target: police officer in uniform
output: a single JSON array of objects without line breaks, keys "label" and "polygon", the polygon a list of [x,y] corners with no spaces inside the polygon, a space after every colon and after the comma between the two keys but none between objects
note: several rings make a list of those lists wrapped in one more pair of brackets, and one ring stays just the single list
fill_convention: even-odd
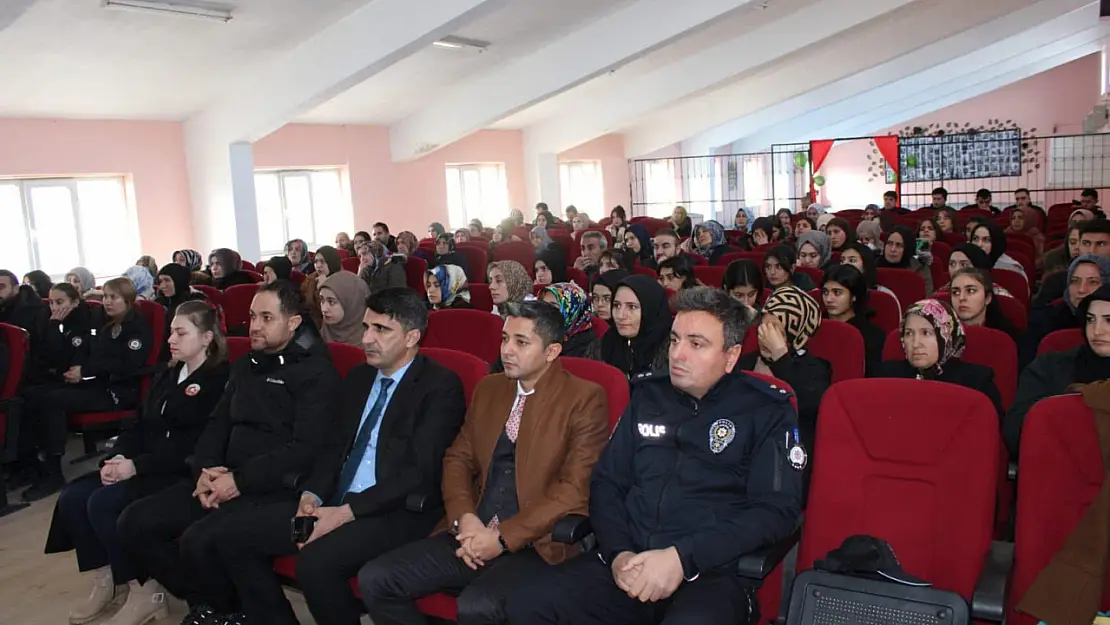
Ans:
[{"label": "police officer in uniform", "polygon": [[37,437],[37,445],[43,456],[38,476],[22,496],[24,501],[33,502],[55,493],[66,484],[61,469],[61,459],[64,453],[67,433],[67,413],[127,410],[137,406],[141,379],[136,373],[146,364],[149,352],[153,347],[151,330],[136,308],[136,289],[129,278],[117,278],[104,283],[103,325],[94,324],[84,342],[88,342],[88,352],[77,351],[75,361],[62,375],[64,385],[44,387],[27,392],[29,424]]},{"label": "police officer in uniform", "polygon": [[746,327],[744,308],[719,289],[697,287],[679,292],[669,351],[669,372],[639,375],[633,380],[631,401],[592,475],[589,513],[598,544],[596,552],[524,578],[508,599],[508,622],[614,625],[660,623],[671,625],[731,625],[756,623],[755,589],[735,572],[738,558],[787,535],[795,526],[802,504],[802,474],[807,456],[797,433],[797,416],[787,393],[736,368]]},{"label": "police officer in uniform", "polygon": [[72,366],[87,358],[90,342],[86,340],[90,335],[93,328],[104,325],[103,310],[99,309],[94,311],[90,305],[81,298],[75,287],[67,283],[59,283],[51,286],[49,301],[50,317],[42,346],[43,360],[51,381],[61,383],[63,374]]}]

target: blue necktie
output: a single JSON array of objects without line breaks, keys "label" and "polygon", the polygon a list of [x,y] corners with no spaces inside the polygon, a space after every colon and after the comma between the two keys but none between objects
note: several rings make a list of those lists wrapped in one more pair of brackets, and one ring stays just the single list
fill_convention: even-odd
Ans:
[{"label": "blue necktie", "polygon": [[383,378],[380,382],[380,391],[367,417],[363,422],[355,440],[351,451],[342,469],[337,489],[333,498],[336,505],[341,502],[351,487],[368,449],[372,433],[380,417],[385,405],[389,388],[394,381],[389,378]]}]

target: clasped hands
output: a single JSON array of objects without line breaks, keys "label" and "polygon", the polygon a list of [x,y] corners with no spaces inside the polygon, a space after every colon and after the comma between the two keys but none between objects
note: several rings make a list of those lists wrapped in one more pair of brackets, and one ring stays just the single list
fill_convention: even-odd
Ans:
[{"label": "clasped hands", "polygon": [[206,509],[216,509],[221,504],[238,497],[240,493],[235,481],[233,473],[225,467],[220,466],[202,469],[193,496],[198,498],[202,506]]},{"label": "clasped hands", "polygon": [[477,516],[471,513],[466,513],[459,520],[459,530],[456,538],[460,545],[456,551],[456,556],[472,569],[476,570],[501,555],[502,549],[499,530],[487,527]]},{"label": "clasped hands", "polygon": [[661,601],[670,597],[683,582],[683,567],[676,547],[668,548],[634,553],[630,551],[621,552],[612,562],[611,567],[614,583],[630,597],[645,603]]},{"label": "clasped hands", "polygon": [[133,477],[136,473],[134,462],[120,455],[114,457],[106,460],[100,470],[100,478],[103,485],[108,486]]}]

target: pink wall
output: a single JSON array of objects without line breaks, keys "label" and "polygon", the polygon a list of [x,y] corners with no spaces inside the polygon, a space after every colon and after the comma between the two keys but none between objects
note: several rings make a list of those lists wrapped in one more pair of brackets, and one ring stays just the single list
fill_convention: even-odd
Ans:
[{"label": "pink wall", "polygon": [[[559,154],[559,161],[596,160],[601,161],[604,191],[604,205],[609,209],[618,205],[624,206],[629,212],[631,203],[628,161],[625,156],[623,135],[609,134]],[[594,220],[609,216],[607,215],[591,216]]]},{"label": "pink wall", "polygon": [[0,119],[0,177],[72,176],[83,175],[127,175],[133,185],[134,197],[130,199],[136,207],[142,250],[164,263],[175,250],[193,243],[193,231],[181,125],[173,122],[147,122],[55,120],[39,119]]},{"label": "pink wall", "polygon": [[[945,108],[878,133],[893,134],[908,126],[925,126],[937,122],[943,127],[947,122],[970,123],[974,126],[986,124],[988,119],[1014,120],[1023,130],[1035,130],[1039,137],[1080,133],[1082,120],[1097,101],[1099,94],[1100,57],[1096,53],[970,100]],[[883,192],[893,188],[880,176],[868,183],[867,156],[872,150],[867,141],[853,141],[835,145],[820,172],[828,180],[818,200],[839,208],[861,207],[869,203],[881,204]],[[1045,186],[1044,166],[1033,174],[1020,177],[954,181],[947,185],[950,192],[967,190],[972,192],[981,187],[1010,190],[1022,187],[1041,188]],[[1034,193],[1034,200],[1047,206],[1059,201],[1070,201],[1078,193],[1064,192]],[[1012,193],[995,193],[995,205],[1003,205],[1011,203]],[[957,208],[972,201],[970,195],[949,200]],[[910,207],[928,202],[927,198],[906,198],[905,204]],[[1041,139],[1039,148],[1044,156],[1048,151],[1048,140]]]}]

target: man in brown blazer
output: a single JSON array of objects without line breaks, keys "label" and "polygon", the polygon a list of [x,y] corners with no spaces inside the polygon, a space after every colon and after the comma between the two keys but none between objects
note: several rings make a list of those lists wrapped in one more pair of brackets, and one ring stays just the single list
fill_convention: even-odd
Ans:
[{"label": "man in brown blazer", "polygon": [[439,533],[375,559],[361,569],[358,578],[360,592],[375,625],[426,625],[427,619],[416,609],[413,599],[442,591],[458,593],[458,624],[505,623],[504,595],[514,581],[574,556],[574,547],[553,543],[550,534],[555,522],[567,514],[587,514],[591,471],[608,439],[607,399],[600,386],[569,375],[558,361],[564,336],[563,319],[557,308],[541,302],[527,302],[511,306],[503,329],[501,355],[506,373],[488,376],[476,387],[462,430],[445,455],[442,488],[447,515]]}]

